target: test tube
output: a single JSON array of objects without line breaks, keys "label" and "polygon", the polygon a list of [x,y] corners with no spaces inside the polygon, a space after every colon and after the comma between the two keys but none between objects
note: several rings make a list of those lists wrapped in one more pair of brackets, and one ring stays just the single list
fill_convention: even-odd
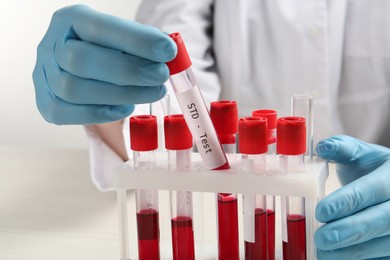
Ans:
[{"label": "test tube", "polygon": [[260,110],[255,110],[252,112],[252,116],[257,117],[263,117],[267,119],[268,131],[267,135],[268,145],[268,149],[267,154],[275,154],[276,152],[276,134],[277,116],[277,112],[276,110],[268,109],[258,109]]},{"label": "test tube", "polygon": [[[266,195],[247,194],[243,194],[244,216],[244,230],[245,252],[245,260],[266,260],[268,255],[267,238],[267,228]],[[265,154],[268,150],[267,131],[267,119],[262,117],[244,117],[239,120],[239,149],[242,155],[241,165],[241,169],[246,172],[262,174],[266,168]]]},{"label": "test tube", "polygon": [[[267,215],[267,233],[268,255],[268,260],[275,260],[275,213],[275,196],[271,195],[266,195]],[[271,155],[276,156],[276,132],[277,114],[277,110],[267,109],[260,109],[252,112],[252,116],[259,117],[264,117],[267,119],[268,131],[268,149],[267,154]]]},{"label": "test tube", "polygon": [[[277,120],[277,153],[279,154],[280,162],[280,167],[283,172],[287,174],[296,174],[304,171],[304,155],[306,151],[306,133],[305,118],[299,117],[284,117]],[[301,197],[291,197],[285,197],[282,203],[283,210],[285,211],[282,215],[282,233],[283,259],[292,260],[306,260],[306,242],[305,199]]]},{"label": "test tube", "polygon": [[313,107],[313,96],[308,94],[295,94],[291,96],[291,115],[305,118],[306,122],[306,151],[305,155],[309,156],[311,160],[313,156],[313,134],[314,130],[313,126],[314,122]]},{"label": "test tube", "polygon": [[[171,191],[171,218],[172,238],[173,260],[188,260],[195,259],[193,223],[192,200],[192,192],[188,191]],[[191,166],[191,150],[193,143],[191,134],[184,119],[183,115],[179,114],[164,116],[164,124],[165,146],[168,152],[168,167],[170,171],[190,172]]]},{"label": "test tube", "polygon": [[230,163],[236,161],[236,152],[237,148],[236,141],[236,135],[238,131],[238,112],[237,105],[236,101],[226,100],[217,101],[211,102],[210,107],[210,116],[220,142],[222,147],[224,151],[228,157]]},{"label": "test tube", "polygon": [[170,76],[169,80],[173,88],[185,119],[194,140],[195,144],[204,164],[205,168],[217,170],[230,168],[229,163],[219,141],[211,120],[205,103],[202,96],[191,68],[192,64],[184,43],[179,33],[173,33],[169,35],[177,45],[178,51],[177,56],[171,61],[167,63],[167,65],[170,71]]},{"label": "test tube", "polygon": [[[140,260],[147,259],[160,259],[159,242],[159,223],[158,200],[158,190],[138,189],[136,192],[137,229],[138,237],[138,252]],[[139,115],[130,118],[130,138],[131,148],[133,151],[133,156],[134,168],[138,170],[153,170],[156,166],[156,150],[158,147],[158,141],[157,120],[155,116],[151,115]]]},{"label": "test tube", "polygon": [[[218,219],[218,251],[219,259],[239,259],[238,205],[237,196],[236,194],[228,193],[217,193],[217,205],[218,209],[217,213]],[[236,151],[236,136],[238,129],[238,112],[237,105],[235,101],[224,100],[212,102],[210,108],[210,116],[224,151],[228,157],[230,162],[235,162],[237,154]]]}]

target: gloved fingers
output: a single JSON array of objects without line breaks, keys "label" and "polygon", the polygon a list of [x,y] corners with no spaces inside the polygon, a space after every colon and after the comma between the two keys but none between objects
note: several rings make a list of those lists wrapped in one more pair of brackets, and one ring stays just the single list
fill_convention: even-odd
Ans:
[{"label": "gloved fingers", "polygon": [[82,78],[80,78],[59,69],[50,70],[46,71],[47,82],[48,86],[55,96],[67,102],[82,105],[86,104],[95,105],[114,105],[135,104],[148,103],[156,101],[164,97],[166,93],[166,89],[164,85],[156,86],[121,86],[101,81]]},{"label": "gloved fingers", "polygon": [[[75,5],[58,10],[54,15],[49,29],[57,30],[62,27],[65,30],[72,30],[72,33],[64,31],[63,34],[74,35],[73,39],[79,39],[99,45],[114,49],[150,60],[158,62],[166,62],[171,60],[175,57],[177,50],[176,45],[170,37],[156,28],[125,19],[98,12],[84,5]],[[63,44],[67,39],[58,39],[57,44]]]},{"label": "gloved fingers", "polygon": [[317,153],[321,158],[329,160],[338,164],[345,164],[358,163],[359,160],[364,161],[364,164],[369,164],[373,163],[375,167],[379,158],[382,162],[390,157],[390,151],[388,148],[373,144],[367,143],[353,137],[344,135],[337,135],[320,141],[317,145],[316,149]]},{"label": "gloved fingers", "polygon": [[324,250],[317,250],[317,256],[319,260],[328,260],[335,259],[333,260],[342,259],[382,259],[380,260],[390,259],[390,236],[385,236],[370,240],[366,242],[339,249],[323,251]]},{"label": "gloved fingers", "polygon": [[[335,221],[324,225],[317,229],[315,236],[315,242],[318,248],[322,250],[333,250],[351,246],[361,244],[378,237],[381,237],[390,235],[390,201],[386,201],[386,202],[373,206],[347,217]],[[388,251],[390,254],[390,246]]]},{"label": "gloved fingers", "polygon": [[316,218],[321,222],[325,223],[346,217],[371,206],[390,200],[390,160],[389,160],[370,173],[342,187],[324,198],[317,204],[316,211]]},{"label": "gloved fingers", "polygon": [[336,167],[339,180],[342,185],[345,185],[371,172],[377,168],[390,158],[390,149],[385,147],[373,144],[367,143],[352,137],[343,135],[337,135],[321,141],[317,144],[317,152],[320,157],[336,163]]},{"label": "gloved fingers", "polygon": [[[76,76],[84,78],[108,82],[118,85],[155,86],[161,85],[168,80],[169,74],[169,69],[165,63],[160,63],[148,60],[121,52],[110,48],[107,48],[94,44],[77,40],[68,40],[62,47],[56,46],[55,51],[55,57],[58,64],[62,69]],[[47,54],[52,56],[52,53]],[[45,55],[44,51],[42,54]]]},{"label": "gloved fingers", "polygon": [[35,88],[37,93],[37,105],[40,112],[46,121],[59,125],[78,124],[96,124],[114,121],[125,118],[134,111],[134,105],[129,104],[127,105],[79,105],[71,104],[55,96],[46,88]]}]

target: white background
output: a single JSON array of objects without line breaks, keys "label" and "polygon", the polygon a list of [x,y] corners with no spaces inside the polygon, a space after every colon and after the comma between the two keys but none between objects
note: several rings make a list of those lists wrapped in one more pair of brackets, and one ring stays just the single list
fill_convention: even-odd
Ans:
[{"label": "white background", "polygon": [[26,0],[12,1],[1,1],[0,8],[0,58],[0,141],[0,145],[37,146],[87,148],[87,140],[82,126],[58,126],[47,123],[40,115],[35,104],[35,94],[32,79],[32,73],[35,63],[37,46],[45,33],[47,29],[54,11],[65,6],[79,3],[86,4],[99,11],[108,13],[129,19],[133,19],[140,0],[100,0],[80,1]]}]

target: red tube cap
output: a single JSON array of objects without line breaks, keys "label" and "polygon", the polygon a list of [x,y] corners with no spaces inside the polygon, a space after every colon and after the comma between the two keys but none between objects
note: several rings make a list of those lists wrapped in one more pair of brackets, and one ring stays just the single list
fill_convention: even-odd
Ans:
[{"label": "red tube cap", "polygon": [[147,151],[156,150],[158,147],[158,138],[157,121],[156,116],[150,115],[140,115],[138,116],[134,116],[130,118],[130,137],[131,149],[135,151]]},{"label": "red tube cap", "polygon": [[306,131],[305,118],[301,117],[296,117],[290,116],[292,117],[284,117],[277,120],[277,153],[285,155],[297,155],[306,153]]},{"label": "red tube cap", "polygon": [[268,125],[268,129],[274,129],[276,128],[277,118],[277,114],[276,110],[266,109],[259,109],[261,110],[256,110],[252,112],[252,116],[259,117],[263,117],[267,118]]},{"label": "red tube cap", "polygon": [[240,153],[247,154],[260,154],[268,152],[268,146],[267,135],[268,131],[267,122],[267,118],[263,117],[244,117],[239,120],[239,149]]},{"label": "red tube cap", "polygon": [[276,141],[276,130],[277,118],[277,114],[276,110],[266,109],[259,109],[261,110],[256,110],[252,112],[252,116],[259,117],[263,117],[267,118],[268,128],[268,144],[274,144]]},{"label": "red tube cap", "polygon": [[164,128],[165,144],[165,148],[169,150],[183,150],[192,148],[193,144],[192,136],[182,114],[173,114],[175,115],[164,116]]},{"label": "red tube cap", "polygon": [[211,103],[210,112],[210,116],[216,131],[221,143],[224,144],[235,143],[235,135],[238,130],[238,112],[237,105],[235,101],[225,100],[220,101],[216,101]]},{"label": "red tube cap", "polygon": [[172,60],[166,63],[170,71],[170,75],[173,75],[181,72],[189,68],[192,64],[190,58],[183,40],[181,37],[180,33],[175,33],[168,34],[175,42],[177,46],[177,53],[176,57]]}]

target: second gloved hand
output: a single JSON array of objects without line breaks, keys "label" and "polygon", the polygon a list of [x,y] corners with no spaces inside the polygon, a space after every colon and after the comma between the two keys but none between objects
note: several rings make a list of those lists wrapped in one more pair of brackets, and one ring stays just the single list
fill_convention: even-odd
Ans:
[{"label": "second gloved hand", "polygon": [[340,181],[345,186],[327,196],[317,204],[316,217],[321,222],[326,223],[315,232],[315,241],[318,248],[318,259],[369,259],[390,256],[390,149],[378,145],[370,144],[348,136],[334,136],[319,143],[317,147],[318,155],[335,163]]},{"label": "second gloved hand", "polygon": [[54,14],[48,30],[38,48],[36,64],[33,75],[38,109],[44,118],[49,122],[57,124],[94,124],[118,120],[124,118],[134,110],[134,104],[153,102],[163,97],[166,92],[164,82],[169,78],[169,70],[165,63],[173,59],[176,54],[176,45],[168,36],[155,28],[95,11],[86,6],[77,5],[60,9]]}]

